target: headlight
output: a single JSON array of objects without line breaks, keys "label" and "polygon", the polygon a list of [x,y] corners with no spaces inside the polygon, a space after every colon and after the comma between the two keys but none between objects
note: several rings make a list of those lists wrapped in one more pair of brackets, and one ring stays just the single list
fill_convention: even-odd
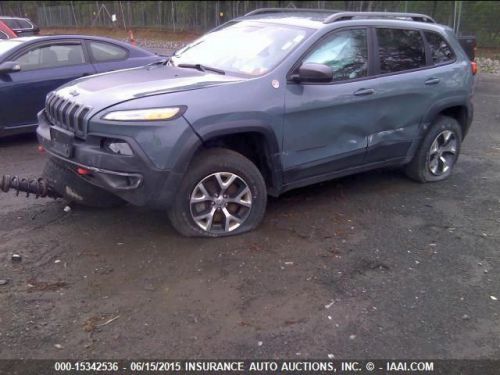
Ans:
[{"label": "headlight", "polygon": [[102,117],[104,120],[121,121],[152,121],[167,120],[171,119],[175,117],[179,114],[183,107],[167,107],[165,108],[157,108],[136,110],[132,110],[116,111],[108,113]]}]

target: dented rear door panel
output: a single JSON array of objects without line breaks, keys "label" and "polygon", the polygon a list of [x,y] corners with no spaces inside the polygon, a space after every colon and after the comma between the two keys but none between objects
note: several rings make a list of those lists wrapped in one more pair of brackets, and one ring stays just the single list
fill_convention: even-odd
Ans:
[{"label": "dented rear door panel", "polygon": [[365,162],[368,163],[393,159],[406,156],[411,146],[421,135],[422,123],[425,113],[431,103],[432,97],[431,91],[437,89],[424,83],[429,71],[425,69],[420,71],[408,72],[379,77],[372,79],[372,84],[377,94],[377,100],[372,112],[371,121],[368,128],[368,135],[367,150]]}]

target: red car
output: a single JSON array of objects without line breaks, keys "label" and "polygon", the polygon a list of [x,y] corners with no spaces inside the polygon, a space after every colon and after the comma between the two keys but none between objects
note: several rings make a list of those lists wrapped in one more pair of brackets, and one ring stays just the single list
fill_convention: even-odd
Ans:
[{"label": "red car", "polygon": [[0,40],[3,39],[9,39],[17,37],[16,33],[4,23],[5,22],[0,21]]}]

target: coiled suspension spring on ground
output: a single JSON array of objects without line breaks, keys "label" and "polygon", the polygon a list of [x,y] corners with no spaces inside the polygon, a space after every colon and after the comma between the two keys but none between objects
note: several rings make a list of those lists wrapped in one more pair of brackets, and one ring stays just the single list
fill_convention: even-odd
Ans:
[{"label": "coiled suspension spring on ground", "polygon": [[7,193],[10,189],[15,190],[17,197],[21,191],[22,192],[26,193],[26,197],[29,197],[32,193],[36,198],[43,197],[48,197],[57,198],[61,196],[52,189],[46,180],[42,178],[34,179],[20,178],[17,176],[3,175],[0,180],[0,190]]}]

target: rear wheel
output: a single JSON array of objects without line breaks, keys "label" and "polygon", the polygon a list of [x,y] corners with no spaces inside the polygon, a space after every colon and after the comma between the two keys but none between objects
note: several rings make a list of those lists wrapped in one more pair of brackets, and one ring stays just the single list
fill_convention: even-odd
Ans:
[{"label": "rear wheel", "polygon": [[406,174],[411,178],[419,182],[432,182],[444,180],[450,175],[459,155],[460,151],[462,135],[461,128],[458,122],[453,118],[445,116],[440,116],[434,123],[424,138],[412,161],[405,167]]},{"label": "rear wheel", "polygon": [[126,202],[120,198],[87,182],[80,177],[73,171],[67,167],[64,163],[54,158],[49,158],[46,164],[42,175],[56,191],[68,201],[84,206],[102,208],[107,208],[120,206],[125,204]]},{"label": "rear wheel", "polygon": [[210,149],[203,152],[194,160],[184,178],[178,191],[175,201],[169,211],[169,217],[173,226],[177,231],[186,236],[219,237],[243,233],[254,229],[261,221],[264,215],[267,201],[267,194],[265,182],[260,172],[252,162],[237,152],[225,149]]}]

